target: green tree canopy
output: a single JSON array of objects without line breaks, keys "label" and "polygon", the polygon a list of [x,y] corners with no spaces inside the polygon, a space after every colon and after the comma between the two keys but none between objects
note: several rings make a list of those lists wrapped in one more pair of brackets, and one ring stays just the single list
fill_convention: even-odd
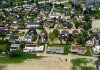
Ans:
[{"label": "green tree canopy", "polygon": [[22,51],[19,49],[11,51],[10,52],[10,57],[20,57],[22,55]]},{"label": "green tree canopy", "polygon": [[60,33],[58,29],[54,29],[52,33],[53,33],[54,37],[58,37]]},{"label": "green tree canopy", "polygon": [[85,37],[84,39],[83,35],[79,35],[76,40],[77,43],[80,44],[85,45]]}]

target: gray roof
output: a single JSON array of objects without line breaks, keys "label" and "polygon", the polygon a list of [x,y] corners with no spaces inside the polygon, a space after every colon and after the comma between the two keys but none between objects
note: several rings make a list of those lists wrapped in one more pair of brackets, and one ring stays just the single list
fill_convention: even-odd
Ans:
[{"label": "gray roof", "polygon": [[27,35],[26,34],[25,39],[32,39],[32,35]]},{"label": "gray roof", "polygon": [[64,53],[64,47],[48,47],[47,52],[58,53]]},{"label": "gray roof", "polygon": [[31,20],[27,20],[25,21],[27,25],[39,25],[39,22],[34,22]]},{"label": "gray roof", "polygon": [[20,44],[11,44],[10,48],[11,47],[20,47]]}]

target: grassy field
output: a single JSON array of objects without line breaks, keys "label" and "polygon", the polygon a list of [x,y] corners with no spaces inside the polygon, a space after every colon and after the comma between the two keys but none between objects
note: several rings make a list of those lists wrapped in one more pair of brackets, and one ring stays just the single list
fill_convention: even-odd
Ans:
[{"label": "grassy field", "polygon": [[0,57],[0,62],[1,64],[10,63],[20,63],[26,60],[27,59],[38,59],[42,57],[40,56],[36,56],[36,54],[32,54],[24,53],[24,55],[23,53],[21,57],[11,57],[7,56],[3,57]]},{"label": "grassy field", "polygon": [[80,58],[76,58],[78,59],[73,59],[71,60],[72,64],[72,70],[96,70],[96,69],[93,64],[93,60],[92,59]]},{"label": "grassy field", "polygon": [[48,47],[64,47],[64,54],[68,54],[69,53],[69,49],[72,47],[70,45],[62,44],[48,44]]}]

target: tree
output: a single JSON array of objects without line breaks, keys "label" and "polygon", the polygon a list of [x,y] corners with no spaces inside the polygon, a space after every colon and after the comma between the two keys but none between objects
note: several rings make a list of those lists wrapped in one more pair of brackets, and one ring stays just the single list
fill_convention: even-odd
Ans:
[{"label": "tree", "polygon": [[49,38],[52,42],[53,41],[55,37],[52,33],[51,31],[49,34]]},{"label": "tree", "polygon": [[88,32],[86,31],[82,31],[83,36],[86,37],[88,36]]},{"label": "tree", "polygon": [[74,23],[76,28],[78,28],[80,25],[80,23],[76,21]]},{"label": "tree", "polygon": [[37,39],[37,35],[33,35],[32,37],[32,41],[34,41],[34,43]]},{"label": "tree", "polygon": [[71,34],[70,34],[67,40],[69,42],[73,42],[74,40],[74,36]]},{"label": "tree", "polygon": [[84,30],[88,30],[92,28],[92,23],[88,22],[86,23],[84,23],[83,28]]},{"label": "tree", "polygon": [[58,29],[54,29],[52,33],[53,33],[54,37],[58,37],[60,33]]},{"label": "tree", "polygon": [[90,20],[90,16],[86,14],[85,15],[83,20],[87,22],[91,21]]},{"label": "tree", "polygon": [[82,44],[84,47],[85,43],[85,38],[81,35],[79,35],[76,40],[76,41],[78,44]]},{"label": "tree", "polygon": [[1,30],[0,31],[0,36],[2,39],[3,41],[6,36],[5,32]]},{"label": "tree", "polygon": [[41,25],[37,28],[40,30],[43,30],[44,29],[43,25]]},{"label": "tree", "polygon": [[22,51],[19,49],[15,50],[10,51],[9,55],[11,56],[9,57],[20,57],[22,55]]},{"label": "tree", "polygon": [[23,47],[24,48],[26,43],[23,41],[21,41],[20,43],[20,47],[23,51]]},{"label": "tree", "polygon": [[20,28],[23,29],[26,27],[25,22],[22,20],[19,24]]},{"label": "tree", "polygon": [[31,3],[34,3],[34,0],[31,0]]},{"label": "tree", "polygon": [[19,31],[17,30],[13,31],[12,32],[13,35],[18,35],[19,33]]}]

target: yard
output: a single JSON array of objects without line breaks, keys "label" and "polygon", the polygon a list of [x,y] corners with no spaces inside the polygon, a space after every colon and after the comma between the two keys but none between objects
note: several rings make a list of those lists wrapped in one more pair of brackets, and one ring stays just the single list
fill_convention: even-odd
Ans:
[{"label": "yard", "polygon": [[71,8],[71,3],[67,2],[63,4],[65,5],[64,6],[69,8],[70,10]]},{"label": "yard", "polygon": [[68,54],[69,53],[69,49],[72,47],[70,45],[62,44],[48,44],[49,47],[64,47],[64,54]]},{"label": "yard", "polygon": [[73,59],[71,60],[72,64],[72,70],[96,70],[95,66],[94,65],[94,61],[92,59],[80,58],[76,58],[78,59]]},{"label": "yard", "polygon": [[12,0],[14,4],[21,4],[22,2],[22,0]]},{"label": "yard", "polygon": [[85,55],[86,56],[92,56],[91,52],[91,48],[93,47],[90,46],[86,46],[87,51]]},{"label": "yard", "polygon": [[63,8],[56,8],[52,11],[55,12],[64,13]]},{"label": "yard", "polygon": [[10,63],[20,63],[26,60],[27,59],[38,59],[42,57],[40,56],[36,56],[36,54],[33,54],[23,53],[21,57],[12,57],[6,56],[0,57],[0,62],[1,64]]}]

